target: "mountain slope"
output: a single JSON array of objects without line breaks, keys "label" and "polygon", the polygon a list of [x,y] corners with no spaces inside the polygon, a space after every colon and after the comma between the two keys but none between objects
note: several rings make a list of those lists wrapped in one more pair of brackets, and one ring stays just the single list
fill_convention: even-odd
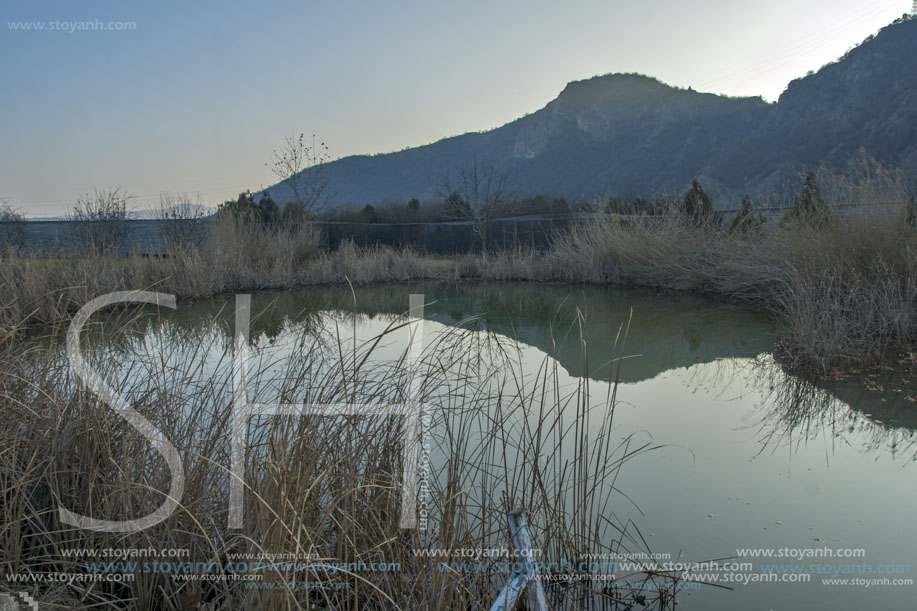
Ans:
[{"label": "mountain slope", "polygon": [[[558,97],[536,112],[488,132],[466,134],[391,154],[347,157],[328,164],[337,202],[374,203],[387,200],[427,199],[436,197],[436,189],[448,169],[476,155],[507,170],[521,194],[545,193],[570,197],[595,197],[609,194],[655,196],[682,192],[693,178],[699,178],[715,197],[718,206],[733,205],[744,193],[769,194],[797,176],[802,165],[815,166],[823,163],[839,167],[862,146],[876,158],[913,172],[917,164],[917,51],[917,21],[907,20],[888,26],[875,37],[813,75],[792,82],[776,104],[768,104],[759,98],[733,98],[674,88],[646,76],[630,74],[606,75],[568,84]],[[271,187],[272,196],[281,203],[290,197],[283,184]]]},{"label": "mountain slope", "polygon": [[761,126],[743,138],[738,148],[718,157],[710,172],[729,189],[739,189],[746,185],[761,191],[775,190],[783,182],[797,174],[801,165],[812,167],[823,164],[840,169],[860,148],[881,161],[902,169],[915,178],[917,173],[917,61],[917,20],[907,20],[888,26],[875,36],[849,52],[837,62],[829,64],[814,74],[791,82]]}]

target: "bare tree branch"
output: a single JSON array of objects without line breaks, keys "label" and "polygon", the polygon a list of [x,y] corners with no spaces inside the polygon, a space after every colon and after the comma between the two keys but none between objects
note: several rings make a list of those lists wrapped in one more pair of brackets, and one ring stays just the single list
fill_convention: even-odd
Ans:
[{"label": "bare tree branch", "polygon": [[6,200],[0,203],[0,257],[7,258],[16,253],[23,247],[25,217],[17,210],[11,207]]},{"label": "bare tree branch", "polygon": [[516,198],[509,185],[509,176],[494,165],[474,156],[472,161],[450,169],[437,189],[437,194],[444,198],[447,216],[459,220],[471,222],[474,232],[478,234],[482,244],[483,255],[486,261],[488,246],[488,232],[489,223],[510,213]]},{"label": "bare tree branch", "polygon": [[331,159],[325,142],[318,142],[313,134],[311,145],[306,143],[302,132],[298,136],[294,133],[284,139],[283,144],[272,152],[270,162],[266,164],[281,183],[285,184],[292,192],[293,200],[305,215],[313,215],[327,204],[330,197],[330,176],[325,165]]},{"label": "bare tree branch", "polygon": [[85,249],[93,254],[110,255],[117,254],[125,238],[127,205],[130,196],[118,186],[117,188],[104,190],[96,189],[93,195],[87,194],[78,198],[68,218],[73,222],[72,228]]},{"label": "bare tree branch", "polygon": [[200,203],[199,197],[194,200],[186,193],[160,193],[160,205],[155,217],[160,221],[159,226],[160,233],[171,249],[191,249],[201,242],[205,228],[203,220],[207,215],[207,211]]}]

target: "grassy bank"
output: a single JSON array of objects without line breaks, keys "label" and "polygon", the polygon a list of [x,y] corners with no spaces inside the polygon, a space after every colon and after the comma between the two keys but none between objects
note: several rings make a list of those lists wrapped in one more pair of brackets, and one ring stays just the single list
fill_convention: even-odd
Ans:
[{"label": "grassy bank", "polygon": [[730,231],[714,224],[689,222],[679,213],[633,221],[618,216],[577,225],[571,232],[558,236],[549,252],[522,250],[497,253],[484,260],[479,256],[436,258],[387,247],[359,248],[348,242],[334,252],[319,251],[317,234],[307,227],[295,232],[273,232],[224,221],[200,248],[179,250],[172,257],[90,257],[44,260],[5,259],[0,265],[4,294],[0,328],[8,331],[29,323],[52,323],[67,319],[74,310],[98,295],[117,290],[150,289],[176,294],[180,299],[199,299],[217,294],[327,284],[370,284],[432,279],[447,281],[536,281],[650,287],[668,291],[694,292],[753,304],[771,312],[781,324],[779,350],[784,361],[793,368],[826,375],[832,368],[847,368],[873,363],[891,354],[908,349],[917,336],[917,232],[906,205],[876,209],[863,208],[846,215],[833,215],[824,223],[795,222],[755,224],[743,231]]},{"label": "grassy bank", "polygon": [[[781,325],[780,351],[791,366],[824,374],[833,367],[847,367],[870,363],[907,348],[917,337],[917,228],[906,223],[903,205],[899,210],[855,214],[820,227],[804,223],[773,224],[742,234],[731,234],[718,228],[687,224],[672,216],[633,225],[611,220],[583,227],[558,241],[553,251],[547,255],[541,277],[557,280],[655,287],[668,290],[697,292],[754,304],[773,313]],[[512,260],[505,263],[511,271]]]},{"label": "grassy bank", "polygon": [[[287,288],[312,284],[391,282],[440,275],[442,268],[429,261],[419,260],[414,253],[383,248],[359,250],[349,246],[332,253],[318,251],[318,234],[308,225],[296,231],[272,231],[258,225],[239,224],[224,218],[198,248],[177,247],[173,255],[167,257],[147,256],[108,257],[91,255],[48,259],[25,259],[7,258],[0,262],[0,281],[5,290],[1,298],[0,328],[7,331],[31,324],[51,324],[65,320],[78,308],[99,295],[118,290],[153,290],[175,294],[180,299],[200,299],[223,293]],[[86,252],[95,252],[90,244]]]}]

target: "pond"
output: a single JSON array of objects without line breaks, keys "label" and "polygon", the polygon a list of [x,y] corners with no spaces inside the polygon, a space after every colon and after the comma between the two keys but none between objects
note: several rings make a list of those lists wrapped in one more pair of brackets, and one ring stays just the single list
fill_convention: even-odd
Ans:
[{"label": "pond", "polygon": [[[815,384],[785,372],[771,354],[777,338],[774,324],[767,316],[749,309],[693,297],[606,288],[533,285],[466,285],[426,284],[349,289],[323,288],[253,295],[251,341],[253,358],[282,375],[286,358],[308,358],[303,331],[334,346],[370,341],[407,312],[410,294],[423,294],[424,339],[427,349],[439,349],[433,337],[455,327],[472,330],[447,349],[482,350],[470,337],[485,337],[513,353],[524,374],[519,387],[535,388],[546,363],[555,370],[564,389],[588,382],[589,394],[605,407],[616,383],[612,437],[646,447],[615,472],[615,497],[603,510],[619,524],[634,524],[630,534],[643,541],[658,563],[696,563],[691,577],[710,584],[683,584],[677,598],[680,609],[913,609],[914,585],[900,585],[894,580],[909,579],[917,532],[909,523],[917,500],[917,410],[913,382],[892,371],[864,385],[862,378]],[[169,360],[195,359],[204,372],[217,373],[231,344],[234,298],[230,296],[180,305],[134,336],[133,344],[153,353],[169,343]],[[380,351],[397,359],[404,337],[393,336]],[[430,465],[434,473],[448,466],[449,457],[434,452]],[[265,401],[282,392],[264,385],[251,391]],[[628,572],[627,558],[617,558],[616,575]],[[197,347],[191,356],[180,347],[191,337]],[[590,415],[588,427],[603,426]],[[499,368],[500,359],[492,359],[487,367]],[[520,443],[510,453],[525,451]]]}]

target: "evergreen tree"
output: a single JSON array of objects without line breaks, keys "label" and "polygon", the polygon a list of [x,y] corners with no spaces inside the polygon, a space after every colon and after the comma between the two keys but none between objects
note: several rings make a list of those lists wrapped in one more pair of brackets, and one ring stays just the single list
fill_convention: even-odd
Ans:
[{"label": "evergreen tree", "polygon": [[294,230],[302,226],[305,222],[305,212],[302,205],[298,202],[294,201],[290,201],[284,207],[282,215],[282,224],[289,229]]},{"label": "evergreen tree", "polygon": [[759,227],[763,224],[764,220],[760,214],[755,215],[753,205],[749,195],[747,193],[743,199],[740,211],[733,221],[729,229],[729,234],[744,234]]},{"label": "evergreen tree", "polygon": [[258,205],[260,218],[263,223],[268,226],[275,227],[279,225],[281,217],[280,209],[267,190],[265,190],[261,199]]},{"label": "evergreen tree", "polygon": [[370,204],[366,204],[361,212],[361,217],[363,222],[370,223],[378,223],[381,218],[375,207]]},{"label": "evergreen tree", "polygon": [[815,173],[809,171],[802,189],[796,200],[795,207],[787,212],[780,223],[785,224],[791,222],[803,222],[819,228],[824,227],[830,223],[832,219],[831,211],[822,198]]},{"label": "evergreen tree", "polygon": [[687,217],[695,223],[699,225],[709,223],[713,218],[713,213],[712,200],[697,180],[694,180],[691,187],[684,197],[684,211]]},{"label": "evergreen tree", "polygon": [[252,195],[248,190],[239,194],[237,200],[228,200],[219,206],[218,210],[220,214],[229,214],[237,221],[250,221],[256,214],[255,204]]}]

